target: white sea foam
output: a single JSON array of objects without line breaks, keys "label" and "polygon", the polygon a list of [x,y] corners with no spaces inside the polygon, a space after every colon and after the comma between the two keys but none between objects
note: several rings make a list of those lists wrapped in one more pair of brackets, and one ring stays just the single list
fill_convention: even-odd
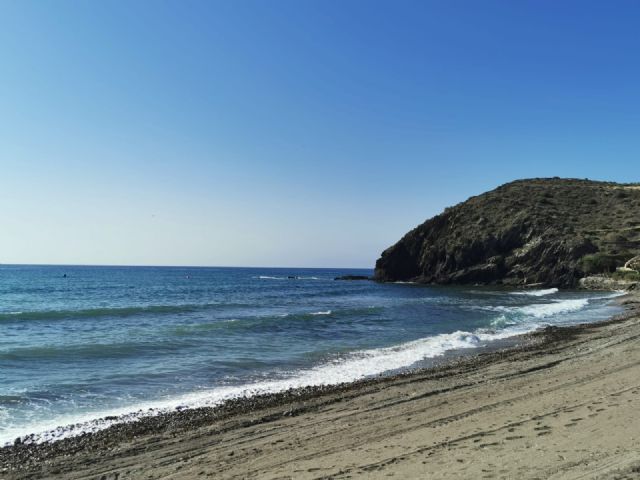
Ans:
[{"label": "white sea foam", "polygon": [[524,306],[513,307],[499,306],[490,308],[502,314],[491,321],[492,328],[501,328],[516,325],[530,324],[534,328],[541,326],[541,323],[535,323],[542,319],[546,319],[557,315],[570,313],[579,311],[586,307],[590,301],[585,298],[580,299],[572,299],[558,300],[548,303],[533,304]]},{"label": "white sea foam", "polygon": [[0,445],[11,443],[16,437],[33,434],[27,441],[38,443],[58,440],[90,432],[100,431],[116,423],[133,422],[147,416],[151,416],[181,408],[193,408],[218,405],[229,399],[281,392],[291,388],[297,388],[316,385],[333,385],[357,380],[410,366],[423,360],[441,356],[447,351],[476,348],[494,340],[510,337],[528,331],[525,329],[496,332],[479,330],[475,332],[458,331],[417,340],[391,347],[357,351],[309,369],[291,372],[284,378],[253,383],[244,385],[219,387],[129,407],[79,415],[67,415],[54,418],[47,422],[28,424],[10,428],[0,431]]},{"label": "white sea foam", "polygon": [[[235,386],[224,386],[122,408],[53,417],[45,422],[28,423],[0,430],[0,445],[7,444],[17,437],[34,433],[33,442],[46,442],[102,430],[116,423],[133,422],[145,417],[172,411],[178,408],[193,408],[218,405],[229,399],[281,392],[288,389],[317,385],[332,385],[356,380],[411,366],[423,360],[438,357],[451,350],[474,349],[493,341],[533,331],[545,324],[546,319],[555,315],[579,311],[588,305],[590,299],[578,298],[514,307],[494,307],[493,310],[501,312],[500,331],[481,329],[471,332],[459,331],[425,338],[390,347],[357,351],[308,369],[288,373],[282,378]],[[608,295],[589,298],[593,300],[611,298],[623,294],[616,292]],[[315,314],[331,314],[330,310]]]},{"label": "white sea foam", "polygon": [[521,306],[502,306],[490,307],[491,310],[503,313],[512,317],[527,318],[544,318],[559,314],[573,312],[583,309],[588,305],[590,299],[584,298],[572,299],[556,300],[546,303],[540,303]]},{"label": "white sea foam", "polygon": [[586,308],[591,301],[604,300],[614,298],[625,294],[625,292],[613,292],[613,293],[586,298],[556,300],[546,303],[540,303],[523,306],[511,307],[503,306],[491,307],[491,310],[502,313],[491,322],[492,327],[497,328],[501,328],[506,326],[522,324],[530,324],[535,327],[540,327],[549,323],[535,321],[546,319],[560,315],[576,313]]},{"label": "white sea foam", "polygon": [[554,294],[558,292],[558,288],[548,288],[550,289],[532,290],[528,290],[515,292],[511,292],[512,295],[520,295],[533,296],[537,297],[549,295]]},{"label": "white sea foam", "polygon": [[311,313],[311,315],[330,315],[332,312],[332,310],[327,310],[325,311],[320,311]]},{"label": "white sea foam", "polygon": [[555,301],[551,303],[529,305],[518,308],[518,312],[526,316],[537,318],[544,318],[563,313],[574,312],[584,308],[588,305],[589,300],[585,298],[579,299],[568,299]]}]

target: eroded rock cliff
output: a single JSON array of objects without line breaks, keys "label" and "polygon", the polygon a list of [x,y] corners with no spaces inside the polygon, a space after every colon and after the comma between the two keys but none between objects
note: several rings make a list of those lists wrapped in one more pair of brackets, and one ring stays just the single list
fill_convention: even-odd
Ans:
[{"label": "eroded rock cliff", "polygon": [[424,283],[453,284],[503,284],[514,285],[537,284],[566,288],[577,286],[580,278],[590,274],[610,273],[640,252],[640,185],[553,178],[522,180],[509,183],[459,204],[428,220],[408,233],[397,243],[384,251],[376,263],[375,279],[379,281],[414,281]]}]

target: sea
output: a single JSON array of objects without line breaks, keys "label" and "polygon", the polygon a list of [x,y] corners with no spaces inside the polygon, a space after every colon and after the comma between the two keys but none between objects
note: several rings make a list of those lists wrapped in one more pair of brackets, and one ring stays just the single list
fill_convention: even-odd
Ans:
[{"label": "sea", "polygon": [[619,293],[572,291],[552,289],[515,290],[473,287],[439,287],[410,284],[334,280],[342,275],[372,275],[372,270],[344,269],[41,266],[0,265],[0,446],[10,444],[20,436],[26,443],[51,441],[176,409],[218,405],[228,399],[287,390],[293,387],[337,384],[426,366],[449,355],[478,353],[504,341],[549,325],[567,325],[604,320],[621,310],[611,300]]}]

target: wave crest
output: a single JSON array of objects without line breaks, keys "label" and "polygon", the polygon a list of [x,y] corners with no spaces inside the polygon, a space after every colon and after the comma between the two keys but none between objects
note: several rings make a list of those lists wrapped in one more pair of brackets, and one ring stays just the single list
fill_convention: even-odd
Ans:
[{"label": "wave crest", "polygon": [[154,305],[134,307],[112,307],[66,310],[17,311],[0,313],[0,322],[7,322],[19,320],[49,320],[106,317],[123,317],[150,314],[168,314],[187,313],[216,308],[229,308],[243,306],[242,304],[218,303],[213,303],[209,304],[162,305]]},{"label": "wave crest", "polygon": [[336,357],[313,368],[290,372],[283,378],[235,386],[225,386],[183,395],[168,399],[155,401],[114,410],[84,414],[80,417],[66,416],[52,419],[47,423],[29,425],[0,433],[0,446],[27,432],[34,433],[26,439],[26,443],[38,443],[57,440],[86,433],[100,431],[114,424],[132,422],[148,416],[152,416],[182,408],[213,407],[232,399],[281,392],[289,389],[320,385],[335,385],[359,380],[387,372],[409,367],[423,360],[445,355],[446,351],[477,348],[491,341],[509,337],[523,332],[490,332],[478,330],[474,332],[461,331],[433,336],[390,347],[356,351],[341,357]]},{"label": "wave crest", "polygon": [[555,294],[559,291],[558,288],[548,288],[550,289],[532,290],[528,290],[515,292],[511,292],[512,295],[521,295],[538,297]]}]

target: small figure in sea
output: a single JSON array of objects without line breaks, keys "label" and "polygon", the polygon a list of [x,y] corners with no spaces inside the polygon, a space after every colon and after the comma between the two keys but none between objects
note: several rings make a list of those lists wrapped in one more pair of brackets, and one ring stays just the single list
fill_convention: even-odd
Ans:
[{"label": "small figure in sea", "polygon": [[67,273],[63,274],[63,278],[67,278],[67,274],[65,274]]}]

